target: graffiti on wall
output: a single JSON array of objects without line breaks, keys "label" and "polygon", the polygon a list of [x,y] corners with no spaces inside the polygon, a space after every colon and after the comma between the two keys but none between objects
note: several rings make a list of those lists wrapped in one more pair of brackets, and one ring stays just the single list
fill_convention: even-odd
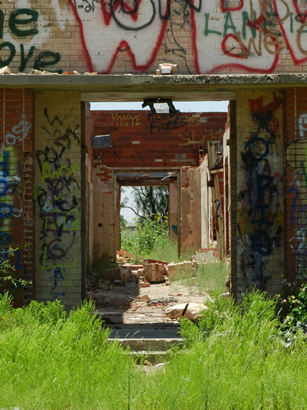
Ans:
[{"label": "graffiti on wall", "polygon": [[[8,248],[14,244],[13,232],[13,221],[21,218],[24,212],[23,205],[22,171],[18,157],[18,153],[16,145],[24,142],[29,133],[31,126],[23,115],[21,119],[9,132],[4,132],[3,144],[0,148],[0,242],[1,246],[0,256],[0,260],[5,260],[8,256]],[[23,270],[21,259],[21,254],[20,249],[15,249],[15,255],[14,266],[16,271]]]},{"label": "graffiti on wall", "polygon": [[278,141],[279,122],[275,114],[281,105],[281,100],[274,94],[273,101],[265,106],[262,97],[249,101],[251,113],[255,128],[244,146],[241,156],[244,179],[243,187],[238,193],[239,209],[238,224],[239,244],[242,250],[240,257],[241,270],[247,283],[247,287],[256,286],[264,290],[269,277],[265,268],[275,249],[281,246],[282,232],[282,221],[280,200],[281,166],[280,152],[277,147]]},{"label": "graffiti on wall", "polygon": [[[96,71],[100,73],[110,73],[113,69],[117,59],[123,53],[129,58],[134,70],[143,72],[157,68],[157,63],[165,60],[179,64],[180,72],[201,73],[228,71],[272,72],[276,67],[282,53],[286,52],[296,66],[307,61],[307,0],[221,0],[217,1],[189,0],[69,0],[51,0],[50,11],[36,9],[31,0],[20,0],[15,3],[15,8],[0,6],[0,67],[14,63],[21,73],[30,68],[53,71],[64,61],[58,50],[43,49],[52,37],[63,41],[74,38],[83,50],[83,57],[88,71]],[[68,56],[69,69],[74,70],[74,61],[81,55],[71,57],[71,50]],[[79,29],[79,33],[75,29],[75,24]],[[124,66],[120,71],[125,72]]]},{"label": "graffiti on wall", "polygon": [[40,70],[49,69],[60,61],[61,55],[57,52],[46,50],[37,50],[37,38],[39,38],[41,43],[45,42],[49,31],[44,23],[42,30],[38,30],[38,24],[42,18],[37,10],[29,8],[20,8],[10,9],[10,13],[4,13],[0,5],[0,67],[9,66],[15,59],[19,59],[19,65],[18,70],[22,72],[29,67]]},{"label": "graffiti on wall", "polygon": [[307,140],[307,113],[301,113],[297,119],[297,139],[288,144],[287,151],[287,161],[288,165],[293,171],[293,179],[287,191],[287,201],[291,204],[290,215],[290,220],[293,226],[294,235],[289,240],[289,245],[295,258],[295,272],[297,276],[302,279],[306,279],[307,263],[307,236],[306,232],[307,222]]},{"label": "graffiti on wall", "polygon": [[39,209],[39,216],[41,220],[41,231],[40,240],[41,244],[40,255],[40,263],[43,271],[47,273],[51,279],[51,297],[56,298],[65,296],[64,287],[74,283],[79,259],[76,238],[80,231],[80,186],[75,174],[79,169],[80,165],[71,161],[69,154],[73,144],[80,144],[79,129],[69,125],[69,117],[62,118],[58,116],[50,117],[46,107],[44,111],[45,124],[43,130],[50,142],[43,149],[37,150],[35,154],[40,174],[40,180],[36,190],[36,198]]},{"label": "graffiti on wall", "polygon": [[136,127],[140,127],[142,126],[141,119],[141,115],[139,114],[132,114],[116,113],[112,113],[112,126],[122,127],[127,128]]},{"label": "graffiti on wall", "polygon": [[[199,73],[238,69],[253,72],[273,72],[285,47],[296,65],[307,61],[307,2],[303,0],[260,0],[256,1],[246,0],[224,0],[207,2],[186,0],[155,0],[127,2],[123,0],[110,2],[103,0],[98,1],[70,0],[71,6],[79,25],[81,39],[89,70],[104,73],[110,73],[120,52],[127,52],[136,71],[147,71],[156,59],[160,46],[166,55],[181,60],[187,72],[191,72],[187,57],[189,47],[193,51],[195,71]],[[189,28],[191,35],[189,44],[182,41]]]}]

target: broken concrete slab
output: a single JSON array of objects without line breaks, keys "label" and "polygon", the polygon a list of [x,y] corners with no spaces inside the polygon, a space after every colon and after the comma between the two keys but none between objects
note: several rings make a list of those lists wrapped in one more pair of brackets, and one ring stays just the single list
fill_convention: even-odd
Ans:
[{"label": "broken concrete slab", "polygon": [[207,306],[201,303],[180,303],[182,304],[178,304],[168,307],[166,310],[166,315],[170,317],[172,319],[177,320],[181,317],[188,318],[186,319],[194,320],[198,319],[203,311],[208,310]]}]

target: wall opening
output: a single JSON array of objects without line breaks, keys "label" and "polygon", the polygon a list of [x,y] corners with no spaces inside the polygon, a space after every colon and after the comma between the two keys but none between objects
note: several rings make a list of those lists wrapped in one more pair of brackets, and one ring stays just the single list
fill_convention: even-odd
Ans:
[{"label": "wall opening", "polygon": [[[165,315],[165,308],[186,298],[200,301],[199,289],[193,288],[193,296],[177,292],[178,297],[169,297],[171,283],[166,274],[170,260],[150,260],[145,263],[130,256],[129,250],[123,248],[121,225],[121,204],[133,187],[165,187],[168,192],[168,236],[177,244],[177,263],[181,263],[178,258],[197,251],[206,262],[207,258],[215,261],[222,260],[230,253],[230,217],[224,214],[230,212],[230,199],[224,200],[226,192],[230,197],[229,178],[224,172],[225,166],[230,173],[229,128],[228,101],[218,107],[216,102],[193,101],[179,102],[173,99],[176,112],[164,114],[141,109],[142,102],[104,103],[100,106],[93,102],[86,110],[85,132],[86,136],[85,185],[85,241],[88,252],[86,264],[87,276],[87,294],[93,297],[104,319],[113,324],[118,321],[122,324],[177,323]],[[189,256],[186,261],[192,270],[192,263]],[[145,252],[142,257],[149,259]],[[134,311],[136,305],[142,307]]]}]

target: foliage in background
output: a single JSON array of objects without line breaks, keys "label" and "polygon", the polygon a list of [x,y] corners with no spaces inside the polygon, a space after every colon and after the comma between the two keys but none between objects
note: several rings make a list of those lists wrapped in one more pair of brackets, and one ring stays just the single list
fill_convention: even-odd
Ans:
[{"label": "foliage in background", "polygon": [[197,325],[185,320],[181,322],[182,334],[186,340],[185,349],[175,350],[161,370],[146,372],[135,365],[131,357],[116,344],[108,344],[108,333],[93,313],[94,306],[89,302],[67,315],[58,301],[45,304],[34,302],[26,308],[11,310],[10,299],[7,294],[0,296],[0,408],[45,409],[100,409],[107,410],[132,408],[136,410],[213,409],[305,409],[307,404],[305,383],[307,370],[306,346],[300,334],[292,346],[286,347],[280,334],[278,322],[275,315],[275,302],[256,292],[245,296],[241,308],[229,299],[216,298]]},{"label": "foliage in background", "polygon": [[127,208],[132,210],[137,216],[137,217],[142,219],[149,216],[153,220],[157,214],[160,214],[163,218],[168,216],[168,208],[169,192],[167,186],[137,186],[129,188],[133,191],[134,206],[128,206],[128,198],[124,198],[121,202],[121,208]]},{"label": "foliage in background", "polygon": [[144,218],[139,218],[136,222],[136,226],[134,231],[129,230],[122,225],[121,228],[121,248],[134,255],[143,257],[160,244],[168,242],[168,222],[167,217],[164,217],[160,214],[156,214],[152,216],[147,216]]},{"label": "foliage in background", "polygon": [[281,328],[287,335],[289,341],[299,332],[307,333],[307,283],[300,284],[295,282],[289,282],[284,279],[281,293],[279,296],[279,306],[280,310],[279,315],[282,322]]},{"label": "foliage in background", "polygon": [[19,279],[15,277],[15,263],[14,259],[16,258],[16,253],[18,250],[18,248],[12,246],[8,246],[7,248],[1,250],[0,257],[0,289],[10,289],[20,287],[24,287],[28,284],[25,280]]}]

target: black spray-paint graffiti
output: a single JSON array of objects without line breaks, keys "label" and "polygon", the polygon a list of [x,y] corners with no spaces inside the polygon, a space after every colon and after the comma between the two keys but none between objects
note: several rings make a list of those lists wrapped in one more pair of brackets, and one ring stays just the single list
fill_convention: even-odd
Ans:
[{"label": "black spray-paint graffiti", "polygon": [[186,123],[184,118],[179,111],[176,111],[176,113],[165,114],[161,114],[149,112],[148,115],[148,119],[151,133],[165,131],[170,131],[184,126]]},{"label": "black spray-paint graffiti", "polygon": [[73,143],[80,144],[78,130],[66,125],[68,118],[62,119],[56,116],[51,119],[46,108],[44,114],[47,124],[43,129],[50,138],[52,145],[36,151],[36,157],[41,174],[40,183],[36,191],[36,196],[42,223],[41,236],[41,247],[40,262],[44,270],[52,275],[53,285],[50,293],[54,299],[65,295],[62,290],[57,290],[60,283],[71,281],[75,265],[75,241],[77,234],[80,230],[80,220],[79,216],[80,208],[80,186],[75,176],[75,172],[79,170],[79,165],[73,163],[64,154],[69,151]]},{"label": "black spray-paint graffiti", "polygon": [[[30,38],[40,33],[36,27],[39,17],[38,11],[26,8],[20,8],[18,9],[13,9],[9,15],[7,24],[11,33],[19,39]],[[32,66],[34,69],[43,70],[48,69],[59,62],[61,58],[60,54],[56,52],[44,50],[36,54],[36,46],[32,46],[27,50],[25,44],[21,43],[19,44],[20,49],[19,51],[20,59],[18,71],[23,72],[28,66]],[[0,68],[6,66],[10,65],[15,58],[17,51],[15,43],[6,41],[0,43]],[[4,29],[6,25],[4,12],[0,9],[0,40],[3,39]],[[60,74],[63,70],[58,70]],[[5,56],[1,57],[2,52]]]},{"label": "black spray-paint graffiti", "polygon": [[[180,0],[173,0],[173,4],[169,16],[169,26],[166,31],[163,41],[162,46],[164,50],[164,54],[168,57],[168,62],[173,63],[179,65],[178,70],[181,71],[183,70],[178,63],[178,58],[182,63],[188,73],[193,73],[193,68],[190,68],[190,64],[187,57],[187,52],[186,45],[181,41],[185,38],[185,34],[192,29],[191,15],[191,11],[189,2]],[[182,17],[178,20],[178,16]],[[165,62],[162,59],[161,62]]]},{"label": "black spray-paint graffiti", "polygon": [[269,278],[265,271],[266,258],[272,254],[274,247],[281,247],[282,228],[280,220],[279,186],[280,176],[272,164],[274,160],[274,146],[276,142],[278,126],[278,121],[273,113],[281,106],[281,100],[275,96],[272,102],[264,107],[262,98],[250,101],[251,115],[256,126],[256,130],[245,145],[241,155],[244,172],[246,177],[245,188],[239,192],[238,200],[241,204],[241,211],[239,211],[238,231],[239,235],[239,242],[243,250],[241,254],[241,269],[248,285],[256,285],[261,289],[265,289],[266,282]]}]

